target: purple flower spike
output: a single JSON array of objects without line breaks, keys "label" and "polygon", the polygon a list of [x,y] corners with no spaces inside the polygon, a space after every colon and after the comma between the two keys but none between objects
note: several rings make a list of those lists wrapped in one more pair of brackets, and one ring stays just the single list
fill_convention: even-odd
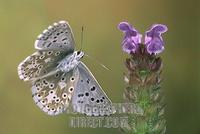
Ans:
[{"label": "purple flower spike", "polygon": [[164,25],[160,24],[156,24],[152,26],[150,30],[146,32],[145,39],[145,43],[147,50],[148,53],[150,54],[154,53],[155,54],[161,53],[164,49],[164,44],[161,34],[166,32],[167,31],[167,27]]},{"label": "purple flower spike", "polygon": [[122,42],[122,49],[126,52],[130,54],[132,52],[134,52],[134,54],[136,50],[141,42],[142,35],[137,32],[137,30],[128,23],[126,22],[121,22],[118,26],[119,30],[121,30],[125,34],[124,38]]}]

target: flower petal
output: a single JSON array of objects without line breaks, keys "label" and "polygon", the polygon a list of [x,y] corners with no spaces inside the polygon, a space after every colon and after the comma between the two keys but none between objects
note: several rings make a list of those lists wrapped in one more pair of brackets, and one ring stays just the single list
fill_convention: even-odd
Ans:
[{"label": "flower petal", "polygon": [[131,52],[135,52],[139,45],[140,42],[141,44],[141,41],[142,35],[138,33],[136,29],[133,27],[127,22],[122,22],[118,25],[118,29],[122,31],[125,35],[124,34],[124,38],[122,42],[122,49],[126,52],[130,54]]},{"label": "flower petal", "polygon": [[147,50],[148,53],[150,54],[154,53],[155,54],[161,53],[164,49],[164,44],[161,34],[167,31],[167,27],[164,25],[160,24],[156,24],[152,26],[151,29],[146,32],[145,39],[145,43]]},{"label": "flower petal", "polygon": [[129,23],[125,22],[121,22],[118,26],[118,30],[119,28],[120,30],[125,32],[131,30],[131,25]]},{"label": "flower petal", "polygon": [[131,38],[126,38],[128,39],[124,40],[122,44],[123,44],[122,47],[123,51],[124,51],[130,54],[131,52],[135,52],[137,48],[137,47],[133,42]]}]

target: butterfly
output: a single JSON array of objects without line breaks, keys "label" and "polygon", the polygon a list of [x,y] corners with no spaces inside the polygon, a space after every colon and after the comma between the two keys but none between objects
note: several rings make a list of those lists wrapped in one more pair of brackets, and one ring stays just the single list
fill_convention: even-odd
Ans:
[{"label": "butterfly", "polygon": [[57,115],[64,112],[72,105],[74,111],[76,112],[85,114],[89,116],[101,116],[113,114],[112,104],[110,100],[100,86],[95,78],[87,67],[84,63],[80,61],[84,55],[84,51],[75,51],[75,43],[73,34],[69,24],[65,21],[60,21],[54,24],[43,31],[43,33],[39,35],[34,45],[37,51],[20,63],[18,67],[18,74],[20,79],[31,83],[32,96],[34,101],[39,108],[43,111],[49,115]]}]

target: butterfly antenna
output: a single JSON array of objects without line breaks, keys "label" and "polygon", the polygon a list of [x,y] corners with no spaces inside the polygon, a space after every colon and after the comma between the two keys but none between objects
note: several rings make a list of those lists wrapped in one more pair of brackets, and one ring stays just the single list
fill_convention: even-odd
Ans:
[{"label": "butterfly antenna", "polygon": [[81,34],[81,49],[80,49],[82,52],[83,41],[83,37],[84,27],[82,25]]},{"label": "butterfly antenna", "polygon": [[83,54],[92,60],[98,63],[99,64],[105,69],[110,71],[110,69],[100,62],[96,59],[86,54]]}]

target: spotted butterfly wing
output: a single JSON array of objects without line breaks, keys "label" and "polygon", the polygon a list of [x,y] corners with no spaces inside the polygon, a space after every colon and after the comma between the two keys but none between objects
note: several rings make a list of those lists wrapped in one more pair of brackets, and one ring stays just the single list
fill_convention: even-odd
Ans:
[{"label": "spotted butterfly wing", "polygon": [[58,23],[54,23],[54,25],[53,26],[49,26],[48,29],[45,29],[42,34],[39,35],[37,40],[35,42],[35,48],[39,50],[57,50],[71,52],[71,53],[73,52],[75,47],[74,44],[75,44],[73,34],[69,24],[65,21],[61,21]]},{"label": "spotted butterfly wing", "polygon": [[[32,85],[32,96],[37,106],[41,109],[46,113],[50,115],[56,115],[60,113],[64,112],[71,102],[74,108],[76,105],[75,111],[89,115],[100,116],[113,114],[111,107],[111,102],[106,95],[87,67],[81,62],[75,67],[70,71],[65,71],[61,69],[62,65],[66,65],[66,69],[67,68],[72,66],[67,63],[72,60],[67,58],[70,56],[74,50],[74,40],[72,32],[68,23],[63,21],[60,22],[53,25],[55,26],[50,26],[39,36],[35,43],[35,47],[38,51],[33,54],[20,63],[18,67],[18,74],[20,78],[25,81],[31,81]],[[79,60],[74,59],[76,63]]]},{"label": "spotted butterfly wing", "polygon": [[114,109],[112,109],[112,105],[111,102],[102,89],[92,74],[89,70],[84,63],[80,62],[77,67],[76,71],[78,72],[79,78],[74,88],[75,89],[72,98],[72,104],[76,112],[83,113],[89,116],[100,116],[109,115],[114,113]]},{"label": "spotted butterfly wing", "polygon": [[59,23],[54,23],[54,25],[53,26],[49,26],[48,29],[45,29],[42,34],[39,35],[38,38],[35,43],[35,48],[39,50],[33,54],[25,59],[24,61],[19,64],[18,69],[18,74],[20,78],[21,79],[25,81],[32,80],[47,74],[47,73],[51,71],[57,67],[59,61],[61,60],[67,55],[73,52],[75,47],[74,42],[73,34],[68,23],[64,21],[60,21]]},{"label": "spotted butterfly wing", "polygon": [[32,95],[33,99],[39,108],[49,115],[57,115],[63,112],[64,112],[71,102],[71,98],[74,91],[74,85],[76,85],[78,78],[73,70],[66,73],[61,71],[55,71],[48,75],[33,82],[32,85]]},{"label": "spotted butterfly wing", "polygon": [[47,30],[44,30],[42,34],[39,35],[35,43],[35,48],[39,50],[32,55],[27,57],[24,61],[19,64],[18,68],[18,72],[19,78],[25,81],[31,81],[32,85],[32,95],[35,102],[43,111],[50,115],[56,115],[62,112],[66,109],[69,104],[71,97],[72,92],[70,87],[73,85],[73,81],[69,79],[73,76],[73,71],[67,72],[67,73],[59,71],[57,67],[62,59],[74,51],[74,41],[72,32],[68,23],[63,21],[58,22],[60,23],[56,23],[52,26],[49,26]]}]

